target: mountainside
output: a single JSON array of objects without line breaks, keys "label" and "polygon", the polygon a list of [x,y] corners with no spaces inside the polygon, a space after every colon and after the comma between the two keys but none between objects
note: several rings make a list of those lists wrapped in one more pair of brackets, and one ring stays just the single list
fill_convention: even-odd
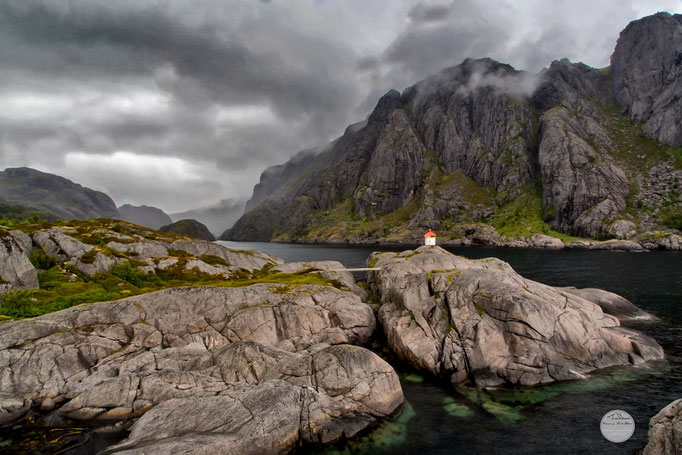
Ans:
[{"label": "mountainside", "polygon": [[216,240],[212,233],[207,228],[207,227],[198,221],[193,219],[183,219],[171,224],[160,227],[159,231],[183,235],[202,240],[212,241]]},{"label": "mountainside", "polygon": [[438,229],[439,241],[453,241],[465,236],[478,236],[490,243],[542,233],[566,239],[568,235],[593,238],[627,238],[652,230],[682,227],[682,131],[679,126],[682,119],[682,16],[661,13],[632,22],[620,35],[609,68],[596,69],[566,60],[557,61],[535,76],[490,59],[468,60],[416,84],[401,93],[392,90],[382,97],[365,123],[352,126],[318,155],[301,157],[264,171],[248,206],[249,210],[221,239],[317,242],[419,242],[424,228]]},{"label": "mountainside", "polygon": [[159,208],[144,205],[140,206],[133,206],[129,204],[125,204],[118,208],[119,213],[122,220],[139,225],[157,229],[162,226],[168,225],[173,223],[173,220],[164,212]]},{"label": "mountainside", "polygon": [[227,227],[232,226],[237,219],[244,213],[244,202],[232,199],[225,199],[215,204],[183,212],[168,214],[173,222],[185,219],[193,219],[197,220],[206,226],[210,231],[216,235],[224,231]]},{"label": "mountainside", "polygon": [[104,193],[87,188],[62,177],[28,168],[23,167],[19,168],[8,168],[0,173],[0,200],[32,209],[34,209],[40,213],[45,212],[55,217],[64,219],[119,218],[119,213],[116,206],[110,197]]}]

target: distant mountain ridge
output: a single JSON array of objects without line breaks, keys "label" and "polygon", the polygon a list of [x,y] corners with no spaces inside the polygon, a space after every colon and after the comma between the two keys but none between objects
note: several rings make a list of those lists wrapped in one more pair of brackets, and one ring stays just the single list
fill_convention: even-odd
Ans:
[{"label": "distant mountain ridge", "polygon": [[42,211],[67,220],[76,219],[85,219],[106,217],[118,219],[120,215],[116,206],[113,201],[107,194],[84,187],[65,178],[26,167],[8,168],[0,173],[0,199],[4,201],[17,204]]},{"label": "distant mountain ridge", "polygon": [[184,219],[193,219],[199,221],[209,229],[213,234],[218,235],[233,224],[244,212],[244,202],[229,198],[214,204],[182,212],[168,214],[174,222]]},{"label": "distant mountain ridge", "polygon": [[122,220],[139,225],[157,229],[163,226],[168,225],[173,223],[173,220],[165,212],[158,208],[145,205],[139,206],[134,206],[129,204],[125,204],[117,208],[119,212]]},{"label": "distant mountain ridge", "polygon": [[289,162],[264,171],[246,212],[221,238],[232,240],[363,243],[419,241],[423,228],[434,227],[444,241],[484,231],[486,236],[524,237],[536,233],[597,238],[626,238],[645,231],[681,226],[682,202],[682,15],[660,13],[632,22],[620,35],[609,68],[596,69],[566,60],[556,61],[538,75],[531,75],[490,59],[467,60],[420,82],[400,93],[392,90],[382,97],[364,125],[350,129],[318,155],[297,156]]},{"label": "distant mountain ridge", "polygon": [[168,225],[162,226],[159,229],[160,231],[184,235],[201,240],[212,241],[216,240],[215,236],[211,233],[205,225],[194,219],[183,219]]}]

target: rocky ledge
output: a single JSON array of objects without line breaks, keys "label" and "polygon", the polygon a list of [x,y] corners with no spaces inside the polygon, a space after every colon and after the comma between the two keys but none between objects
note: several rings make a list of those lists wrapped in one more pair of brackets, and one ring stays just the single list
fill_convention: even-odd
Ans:
[{"label": "rocky ledge", "polygon": [[605,313],[599,305],[603,301],[613,301],[602,294],[561,289],[524,279],[506,263],[495,258],[472,260],[453,255],[439,247],[422,246],[416,250],[399,253],[373,253],[368,260],[368,265],[382,270],[369,273],[370,289],[382,299],[378,315],[390,347],[398,356],[420,370],[447,377],[454,383],[469,380],[479,386],[494,386],[505,384],[535,385],[554,381],[583,378],[591,371],[616,365],[634,364],[664,358],[663,350],[654,340],[638,332],[621,327],[618,318]]},{"label": "rocky ledge", "polygon": [[647,445],[641,450],[640,455],[674,455],[682,453],[682,399],[678,399],[664,408],[655,416],[650,420]]},{"label": "rocky ledge", "polygon": [[0,422],[8,423],[39,407],[44,424],[52,427],[69,420],[125,425],[135,420],[127,439],[106,453],[185,453],[193,451],[227,453],[285,453],[303,444],[325,443],[352,436],[380,418],[391,414],[404,400],[398,377],[391,366],[372,352],[358,345],[367,343],[375,328],[375,318],[371,310],[356,294],[326,286],[296,286],[262,284],[241,288],[174,288],[112,302],[83,305],[33,319],[4,323],[0,331]]}]

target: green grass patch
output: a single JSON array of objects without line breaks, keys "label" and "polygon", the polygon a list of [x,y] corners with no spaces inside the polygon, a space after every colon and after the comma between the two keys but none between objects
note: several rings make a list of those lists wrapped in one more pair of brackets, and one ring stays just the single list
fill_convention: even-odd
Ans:
[{"label": "green grass patch", "polygon": [[466,201],[475,205],[483,205],[488,206],[492,205],[494,201],[495,193],[493,189],[488,187],[480,186],[470,178],[464,175],[461,168],[449,174],[444,174],[439,170],[436,171],[431,183],[432,188],[438,193],[450,188],[455,187],[459,194],[461,194]]},{"label": "green grass patch", "polygon": [[664,225],[669,228],[678,230],[682,231],[682,213],[672,213],[665,216],[663,220]]},{"label": "green grass patch", "polygon": [[57,266],[39,273],[40,290],[11,290],[1,298],[3,303],[0,309],[0,315],[15,318],[27,318],[65,309],[77,304],[118,299],[125,295],[123,287],[109,290],[95,281],[85,281],[79,277],[75,276]]},{"label": "green grass patch", "polygon": [[81,262],[87,264],[91,264],[95,262],[97,254],[98,253],[96,249],[92,249],[92,250],[87,251],[81,256],[80,261]]},{"label": "green grass patch", "polygon": [[524,192],[520,196],[510,203],[497,209],[489,223],[502,235],[510,238],[529,237],[535,234],[543,234],[554,237],[566,242],[578,240],[578,238],[555,231],[543,219],[542,195],[540,191],[533,188],[529,185]]},{"label": "green grass patch", "polygon": [[302,270],[295,273],[270,273],[271,266],[267,266],[260,270],[238,274],[228,280],[219,275],[211,275],[192,270],[183,270],[187,260],[183,258],[175,265],[155,274],[151,273],[147,274],[136,267],[141,261],[127,260],[115,266],[107,273],[99,273],[90,278],[70,266],[54,266],[39,273],[39,290],[11,290],[1,298],[0,319],[15,319],[33,317],[71,307],[79,304],[113,300],[172,287],[189,286],[241,287],[262,283],[288,285],[276,289],[284,293],[297,292],[298,285],[311,285],[328,286],[345,289],[343,285],[335,280],[324,279],[313,269]]},{"label": "green grass patch", "polygon": [[58,217],[53,214],[41,209],[18,203],[4,202],[0,202],[0,224],[7,225],[11,227],[16,224],[36,224],[42,221],[57,221]]},{"label": "green grass patch", "polygon": [[205,263],[211,265],[218,265],[229,266],[229,265],[223,258],[213,255],[203,255],[198,258]]},{"label": "green grass patch", "polygon": [[193,257],[192,255],[183,250],[173,249],[167,249],[169,256],[173,257],[182,258]]}]

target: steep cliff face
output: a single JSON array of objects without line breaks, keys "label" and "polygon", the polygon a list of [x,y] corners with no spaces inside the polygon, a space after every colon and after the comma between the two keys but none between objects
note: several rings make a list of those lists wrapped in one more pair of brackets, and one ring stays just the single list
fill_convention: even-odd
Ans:
[{"label": "steep cliff face", "polygon": [[286,163],[268,168],[261,174],[260,181],[254,188],[252,197],[246,204],[246,210],[247,212],[256,207],[267,198],[274,194],[284,186],[291,178],[307,168],[317,155],[319,150],[313,149],[301,151],[295,155]]},{"label": "steep cliff face", "polygon": [[[263,201],[247,213],[222,238],[237,240],[252,240],[358,242],[420,240],[414,233],[431,226],[452,239],[476,230],[496,228],[503,235],[516,237],[542,233],[595,237],[614,235],[615,226],[636,226],[629,233],[660,228],[682,211],[679,191],[682,186],[682,152],[678,138],[682,100],[677,94],[682,85],[680,44],[680,17],[662,13],[631,23],[620,36],[611,67],[596,69],[566,60],[557,61],[537,75],[531,75],[490,59],[469,60],[405,89],[403,95],[393,89],[381,98],[365,124],[351,127],[324,152],[301,165],[294,161],[265,172],[251,199]],[[277,189],[264,198],[268,174]],[[646,207],[644,201],[658,200],[658,207]],[[645,78],[647,70],[656,77]]]},{"label": "steep cliff face", "polygon": [[605,128],[606,121],[599,108],[610,101],[609,72],[594,69],[582,64],[573,64],[566,60],[555,62],[540,75],[540,84],[533,97],[535,104],[541,109],[538,157],[543,188],[543,202],[545,210],[545,220],[560,232],[570,232],[583,237],[594,237],[600,234],[606,220],[616,216],[626,208],[626,198],[629,192],[629,182],[623,170],[614,160],[609,152],[613,151],[614,146]]},{"label": "steep cliff face", "polygon": [[23,167],[25,168],[8,168],[0,173],[0,198],[8,202],[21,204],[38,209],[68,220],[73,219],[85,219],[105,217],[110,218],[119,218],[119,213],[116,206],[109,196],[104,193],[87,188],[59,176]]},{"label": "steep cliff face", "polygon": [[413,106],[412,112],[415,125],[421,139],[427,148],[434,151],[436,159],[445,175],[460,170],[479,185],[490,187],[503,194],[502,199],[509,199],[518,194],[521,186],[531,179],[534,167],[533,146],[534,111],[526,101],[527,95],[523,90],[528,76],[512,68],[489,59],[475,60],[466,59],[461,65],[446,70],[405,90],[404,100]]},{"label": "steep cliff face", "polygon": [[679,100],[682,96],[682,15],[678,14],[659,13],[631,23],[621,33],[612,58],[613,78],[615,96],[632,120],[644,123],[643,130],[647,136],[676,147],[682,146],[682,105]]}]

